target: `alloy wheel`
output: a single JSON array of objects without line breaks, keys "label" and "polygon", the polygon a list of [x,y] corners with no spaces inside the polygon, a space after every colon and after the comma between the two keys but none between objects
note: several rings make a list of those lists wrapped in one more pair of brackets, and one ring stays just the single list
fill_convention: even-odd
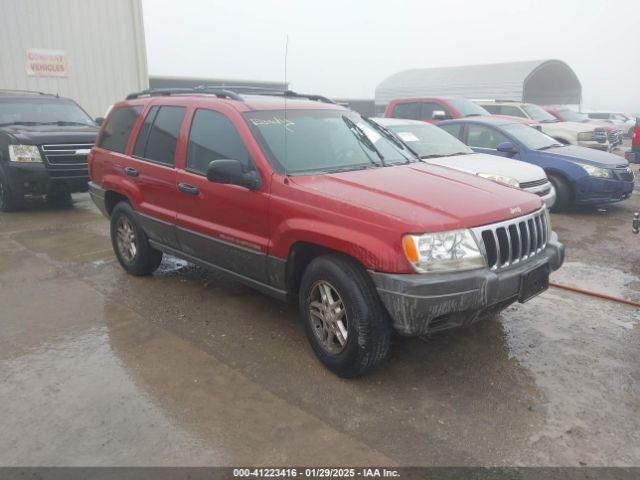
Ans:
[{"label": "alloy wheel", "polygon": [[313,330],[322,347],[329,353],[335,355],[340,353],[345,349],[348,338],[348,320],[343,300],[335,288],[328,281],[320,280],[313,284],[310,293],[308,303],[308,308]]},{"label": "alloy wheel", "polygon": [[136,236],[134,228],[129,218],[125,215],[121,215],[117,220],[116,239],[118,249],[121,255],[127,262],[131,263],[135,260],[138,249]]}]

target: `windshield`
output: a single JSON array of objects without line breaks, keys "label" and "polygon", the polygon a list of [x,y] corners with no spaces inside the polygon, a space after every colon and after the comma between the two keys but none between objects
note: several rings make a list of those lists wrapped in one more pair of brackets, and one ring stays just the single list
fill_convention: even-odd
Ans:
[{"label": "windshield", "polygon": [[355,170],[409,162],[415,160],[412,154],[400,144],[396,145],[386,138],[365,120],[354,112],[343,110],[296,110],[285,111],[281,110],[247,112],[243,114],[247,122],[270,159],[281,170],[289,174],[303,174]]},{"label": "windshield", "polygon": [[392,131],[395,135],[408,145],[419,157],[432,157],[474,153],[472,149],[450,134],[438,127],[433,125],[423,124],[408,124],[404,125],[388,125],[387,128]]},{"label": "windshield", "polygon": [[531,118],[539,122],[544,123],[553,123],[558,120],[549,113],[537,105],[533,104],[526,104],[522,107]]},{"label": "windshield", "polygon": [[586,114],[580,113],[570,109],[563,110],[559,110],[558,113],[562,120],[565,121],[581,122],[585,122],[589,121],[589,117]]},{"label": "windshield", "polygon": [[464,99],[451,99],[447,101],[464,117],[473,116],[485,116],[490,114],[487,110],[480,106],[468,100]]},{"label": "windshield", "polygon": [[545,149],[556,146],[562,146],[558,141],[534,128],[523,124],[513,124],[504,126],[504,130],[518,141],[530,149],[535,150]]},{"label": "windshield", "polygon": [[15,124],[68,124],[95,125],[94,121],[73,101],[63,99],[38,97],[34,98],[4,99],[0,100],[0,124],[8,125]]}]

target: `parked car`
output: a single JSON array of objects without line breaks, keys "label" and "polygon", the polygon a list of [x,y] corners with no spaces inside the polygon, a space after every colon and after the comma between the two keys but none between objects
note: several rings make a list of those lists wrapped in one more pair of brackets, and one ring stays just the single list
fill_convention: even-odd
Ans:
[{"label": "parked car", "polygon": [[361,374],[380,362],[387,354],[392,328],[404,335],[419,335],[474,323],[482,312],[499,310],[516,301],[526,301],[547,288],[549,272],[562,266],[565,248],[558,242],[541,199],[535,195],[443,167],[421,163],[387,131],[351,111],[315,95],[304,96],[288,92],[281,95],[240,95],[224,89],[200,88],[187,95],[184,89],[140,92],[113,106],[89,159],[92,199],[110,220],[114,252],[123,269],[134,275],[148,275],[158,267],[164,253],[175,255],[297,305],[311,346],[322,363],[338,375],[349,377]]},{"label": "parked car", "polygon": [[542,132],[552,137],[563,144],[570,145],[576,145],[601,150],[609,151],[612,147],[608,140],[607,133],[603,127],[594,127],[588,124],[573,122],[561,122],[541,107],[535,104],[512,101],[488,100],[477,100],[475,102],[493,114],[504,115],[526,118],[539,123]]},{"label": "parked car", "polygon": [[387,106],[383,117],[419,120],[434,123],[443,120],[455,118],[463,118],[471,116],[486,116],[491,114],[488,111],[472,102],[463,98],[455,97],[425,97],[423,98],[404,98],[391,100]]},{"label": "parked car", "polygon": [[625,153],[625,158],[629,161],[635,163],[640,163],[640,117],[636,121],[636,125],[632,133],[631,144],[631,149]]},{"label": "parked car", "polygon": [[561,122],[567,122],[590,123],[594,125],[597,125],[605,129],[610,144],[613,149],[623,143],[626,132],[616,126],[601,120],[590,119],[586,113],[579,112],[565,105],[551,105],[549,106],[543,106],[543,108]]},{"label": "parked car", "polygon": [[37,92],[0,90],[0,211],[11,211],[21,208],[25,195],[47,195],[49,200],[62,203],[70,203],[72,192],[88,191],[87,157],[99,130],[92,118],[73,100]]},{"label": "parked car", "polygon": [[556,191],[556,209],[563,209],[570,205],[596,205],[617,202],[629,198],[634,188],[634,174],[627,161],[614,154],[572,145],[565,145],[536,129],[520,124],[511,123],[507,120],[498,118],[474,118],[441,122],[439,126],[455,136],[478,152],[494,154],[535,164],[543,168]]},{"label": "parked car", "polygon": [[556,196],[555,190],[540,167],[516,160],[508,160],[492,155],[477,153],[459,140],[442,129],[421,121],[390,118],[372,118],[375,122],[389,130],[421,159],[425,162],[455,169],[485,178],[533,193],[541,197],[549,209],[554,205]]},{"label": "parked car", "polygon": [[631,115],[618,112],[588,112],[587,114],[591,119],[608,122],[618,127],[625,132],[627,136],[631,137],[634,128],[636,123],[636,118]]}]

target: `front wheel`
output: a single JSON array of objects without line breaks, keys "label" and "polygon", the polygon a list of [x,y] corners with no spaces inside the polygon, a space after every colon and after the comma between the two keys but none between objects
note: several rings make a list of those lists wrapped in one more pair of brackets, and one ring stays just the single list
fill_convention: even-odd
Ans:
[{"label": "front wheel", "polygon": [[111,215],[111,237],[113,249],[120,264],[128,273],[138,276],[148,275],[155,271],[161,262],[163,253],[150,246],[147,236],[140,226],[136,223],[134,210],[127,202],[120,202],[114,208]]},{"label": "front wheel", "polygon": [[316,258],[309,264],[302,278],[299,295],[299,307],[308,339],[318,359],[330,370],[341,377],[353,377],[361,375],[381,362],[388,353],[391,331],[388,318],[370,278],[364,270],[356,261],[338,254],[331,254]]},{"label": "front wheel", "polygon": [[23,196],[14,192],[5,177],[0,173],[0,211],[5,212],[11,212],[17,210],[22,206],[23,200]]},{"label": "front wheel", "polygon": [[557,212],[565,210],[572,202],[572,192],[569,183],[561,176],[553,174],[549,174],[548,177],[556,192],[556,201],[550,211]]}]

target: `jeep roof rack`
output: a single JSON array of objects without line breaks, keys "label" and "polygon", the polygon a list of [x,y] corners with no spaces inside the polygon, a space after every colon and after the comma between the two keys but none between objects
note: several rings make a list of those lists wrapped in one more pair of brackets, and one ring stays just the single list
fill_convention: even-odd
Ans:
[{"label": "jeep roof rack", "polygon": [[238,86],[209,86],[202,85],[195,87],[157,88],[144,90],[127,95],[126,100],[136,99],[143,96],[167,96],[175,94],[208,94],[217,96],[219,98],[227,98],[239,101],[244,101],[240,94],[233,90],[245,90],[245,94],[257,95],[276,96],[299,98],[304,98],[325,103],[335,104],[335,102],[327,97],[321,95],[311,94],[303,94],[295,92],[291,90],[286,90],[264,87]]}]

